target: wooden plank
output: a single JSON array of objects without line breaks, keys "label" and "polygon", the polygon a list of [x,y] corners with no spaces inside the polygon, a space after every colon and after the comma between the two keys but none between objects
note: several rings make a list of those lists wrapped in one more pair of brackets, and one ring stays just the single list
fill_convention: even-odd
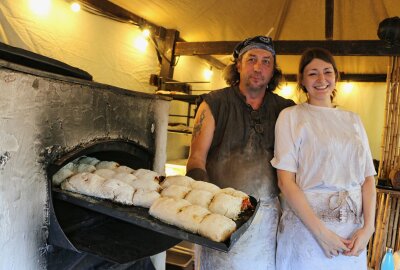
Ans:
[{"label": "wooden plank", "polygon": [[334,0],[326,0],[325,3],[325,38],[328,40],[332,40],[333,38],[333,32],[334,14]]},{"label": "wooden plank", "polygon": [[[366,74],[340,73],[340,78],[339,82],[347,81],[356,82],[386,82],[386,79],[387,75],[385,74]],[[297,75],[295,74],[283,74],[284,78],[284,81],[289,82],[296,82],[297,80]]]},{"label": "wooden plank", "polygon": [[[327,49],[332,52],[333,55],[344,56],[391,56],[400,55],[400,47],[396,47],[388,48],[386,42],[379,40],[297,40],[278,40],[274,42],[276,53],[279,55],[301,55],[304,50],[311,47],[321,47]],[[214,41],[210,42],[177,42],[175,49],[175,55],[228,55],[232,54],[234,47],[241,41]]]}]

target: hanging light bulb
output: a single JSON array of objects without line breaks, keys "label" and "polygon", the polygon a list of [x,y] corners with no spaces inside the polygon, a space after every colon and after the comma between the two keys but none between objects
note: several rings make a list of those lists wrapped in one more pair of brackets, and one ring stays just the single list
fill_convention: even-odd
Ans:
[{"label": "hanging light bulb", "polygon": [[134,40],[134,44],[135,48],[136,48],[141,51],[144,52],[145,52],[148,45],[148,40],[142,36],[141,35],[139,36]]},{"label": "hanging light bulb", "polygon": [[71,7],[71,10],[75,12],[79,12],[81,8],[80,4],[77,2],[73,2],[70,7]]},{"label": "hanging light bulb", "polygon": [[205,69],[203,73],[203,75],[206,81],[210,81],[212,77],[213,73],[212,67],[211,65],[209,69]]},{"label": "hanging light bulb", "polygon": [[39,15],[45,15],[49,13],[51,8],[51,0],[29,0],[29,5],[31,10],[35,13]]},{"label": "hanging light bulb", "polygon": [[280,93],[283,97],[288,98],[292,96],[293,94],[293,88],[286,83],[285,86],[283,86],[280,92]]},{"label": "hanging light bulb", "polygon": [[345,82],[347,83],[344,83],[342,87],[342,91],[346,94],[347,94],[351,93],[354,87],[353,83],[349,82]]},{"label": "hanging light bulb", "polygon": [[151,33],[149,29],[145,28],[142,30],[142,33],[143,37],[148,38],[149,38]]}]

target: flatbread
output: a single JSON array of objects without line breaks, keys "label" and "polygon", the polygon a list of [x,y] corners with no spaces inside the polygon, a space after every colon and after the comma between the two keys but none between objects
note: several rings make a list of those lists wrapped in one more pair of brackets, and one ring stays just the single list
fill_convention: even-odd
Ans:
[{"label": "flatbread", "polygon": [[208,208],[211,201],[214,195],[210,192],[205,190],[195,189],[194,189],[187,193],[186,196],[183,198],[188,201],[192,204],[201,206],[205,208]]},{"label": "flatbread", "polygon": [[188,187],[176,185],[171,185],[161,191],[161,196],[166,197],[170,197],[178,199],[183,199],[188,193],[191,189]]},{"label": "flatbread", "polygon": [[205,208],[197,205],[189,205],[184,207],[183,207],[180,212],[177,213],[177,223],[178,227],[179,227],[190,232],[198,234],[199,230],[200,224],[203,219],[206,215],[212,213]]},{"label": "flatbread", "polygon": [[191,188],[194,189],[196,189],[205,190],[210,192],[214,194],[221,190],[220,189],[220,188],[214,184],[208,182],[202,181],[195,181],[191,184]]},{"label": "flatbread", "polygon": [[219,193],[215,194],[209,206],[209,209],[211,212],[223,215],[231,219],[236,220],[238,217],[242,209],[242,199],[225,193]]},{"label": "flatbread", "polygon": [[222,215],[213,213],[204,217],[200,224],[199,229],[199,234],[212,240],[218,242],[222,242],[229,238],[232,233],[236,230],[236,223],[230,219]]},{"label": "flatbread", "polygon": [[173,175],[175,176],[167,176],[163,182],[161,184],[161,188],[163,189],[168,187],[172,185],[176,185],[188,187],[191,187],[191,185],[195,180],[187,176],[177,175]]},{"label": "flatbread", "polygon": [[150,208],[155,201],[159,198],[160,198],[160,194],[159,193],[155,191],[152,191],[137,189],[133,197],[133,205],[138,206],[144,207],[146,208]]},{"label": "flatbread", "polygon": [[187,206],[191,204],[187,201],[183,199],[176,199],[169,197],[161,197],[155,201],[152,205],[149,210],[149,214],[158,219],[168,224],[175,225],[179,224],[178,223],[177,218],[177,213],[185,206]]}]

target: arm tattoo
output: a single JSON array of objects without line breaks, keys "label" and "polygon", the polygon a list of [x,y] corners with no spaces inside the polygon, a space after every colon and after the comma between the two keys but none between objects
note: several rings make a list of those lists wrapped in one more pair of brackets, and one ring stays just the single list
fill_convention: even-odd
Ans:
[{"label": "arm tattoo", "polygon": [[205,112],[207,111],[203,110],[202,111],[200,115],[200,118],[198,122],[196,122],[193,128],[192,139],[192,141],[199,135],[203,124],[203,122],[205,118]]}]

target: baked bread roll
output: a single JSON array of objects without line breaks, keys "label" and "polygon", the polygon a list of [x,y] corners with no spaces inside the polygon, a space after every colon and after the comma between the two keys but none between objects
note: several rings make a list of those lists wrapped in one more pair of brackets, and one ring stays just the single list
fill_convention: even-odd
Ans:
[{"label": "baked bread roll", "polygon": [[112,194],[113,194],[112,201],[117,202],[128,205],[133,205],[133,196],[135,192],[134,188],[128,184],[120,180],[116,179],[106,179],[104,183],[104,188],[108,190],[111,190]]},{"label": "baked bread roll", "polygon": [[225,216],[231,219],[236,220],[241,212],[242,210],[242,199],[225,193],[220,192],[220,193],[215,194],[209,206],[209,210],[214,213],[220,214]]},{"label": "baked bread roll", "polygon": [[162,189],[164,189],[172,185],[176,185],[188,187],[190,188],[192,183],[196,180],[186,176],[177,175],[173,175],[175,176],[167,176],[161,184],[160,184]]},{"label": "baked bread roll", "polygon": [[211,214],[212,213],[205,208],[197,205],[189,205],[184,207],[183,207],[180,212],[177,213],[177,225],[181,228],[193,233],[198,233],[201,222],[206,215]]},{"label": "baked bread roll", "polygon": [[199,229],[199,234],[212,240],[218,242],[222,242],[229,238],[232,233],[236,230],[236,223],[230,219],[222,215],[213,213],[204,217],[200,224]]},{"label": "baked bread roll", "polygon": [[127,166],[120,166],[114,169],[113,170],[118,173],[129,173],[129,174],[135,171],[131,168]]},{"label": "baked bread roll", "polygon": [[214,195],[210,192],[205,190],[196,189],[192,189],[194,190],[190,190],[184,198],[186,200],[190,202],[190,203],[194,205],[198,205],[208,209],[210,203]]},{"label": "baked bread roll", "polygon": [[110,179],[114,177],[113,176],[117,173],[114,170],[110,169],[97,169],[94,173],[106,179]]},{"label": "baked bread roll", "polygon": [[149,180],[147,181],[152,181],[156,180],[158,183],[158,173],[155,172],[150,170],[144,169],[139,169],[137,170],[132,172],[132,174],[136,176],[138,179]]},{"label": "baked bread roll", "polygon": [[194,181],[193,183],[192,181],[191,187],[192,189],[196,189],[208,191],[214,194],[219,191],[220,191],[220,188],[214,184],[208,182],[202,181]]},{"label": "baked bread roll", "polygon": [[166,197],[170,197],[178,199],[183,199],[190,190],[190,188],[184,186],[174,185],[170,185],[161,191],[161,196]]},{"label": "baked bread roll", "polygon": [[146,208],[150,208],[155,201],[159,198],[160,198],[160,194],[159,193],[155,191],[152,191],[137,189],[133,196],[133,205],[138,206],[144,207]]},{"label": "baked bread roll", "polygon": [[174,225],[178,225],[177,218],[177,213],[185,206],[187,206],[191,204],[187,201],[183,199],[176,199],[169,197],[162,197],[158,199],[152,204],[152,205],[149,210],[149,214],[158,219],[168,224]]},{"label": "baked bread roll", "polygon": [[86,164],[95,166],[95,165],[101,161],[97,159],[98,158],[83,156],[85,157],[80,158],[78,161],[79,164]]},{"label": "baked bread roll", "polygon": [[67,179],[60,184],[62,189],[82,194],[99,198],[108,199],[112,199],[114,195],[112,189],[108,188],[104,186],[105,179],[95,174],[89,173],[78,173]]},{"label": "baked bread roll", "polygon": [[80,173],[83,172],[94,172],[96,169],[97,168],[93,165],[87,164],[81,163],[83,164],[78,163],[76,166],[76,172]]},{"label": "baked bread roll", "polygon": [[220,190],[220,192],[236,197],[244,199],[248,198],[249,196],[245,193],[241,191],[237,190],[233,188],[227,187],[229,188],[224,188]]},{"label": "baked bread roll", "polygon": [[113,177],[113,178],[121,180],[128,184],[132,185],[133,183],[133,181],[137,180],[137,177],[129,173],[125,173],[121,172],[122,173],[116,173]]},{"label": "baked bread roll", "polygon": [[75,170],[75,164],[71,162],[69,162],[59,170],[52,176],[52,181],[53,185],[58,186],[66,179],[73,175]]},{"label": "baked bread roll", "polygon": [[229,187],[230,188],[225,188],[220,190],[220,192],[225,193],[238,198],[242,199],[242,204],[241,211],[243,211],[247,209],[252,207],[252,205],[251,203],[250,198],[247,194],[243,192]]},{"label": "baked bread roll", "polygon": [[130,184],[136,189],[139,189],[151,191],[157,191],[157,193],[160,189],[160,186],[158,182],[155,178],[139,178],[135,180]]},{"label": "baked bread roll", "polygon": [[112,161],[101,161],[97,163],[96,163],[95,167],[97,168],[95,169],[114,169],[118,167],[120,165],[116,162]]}]

